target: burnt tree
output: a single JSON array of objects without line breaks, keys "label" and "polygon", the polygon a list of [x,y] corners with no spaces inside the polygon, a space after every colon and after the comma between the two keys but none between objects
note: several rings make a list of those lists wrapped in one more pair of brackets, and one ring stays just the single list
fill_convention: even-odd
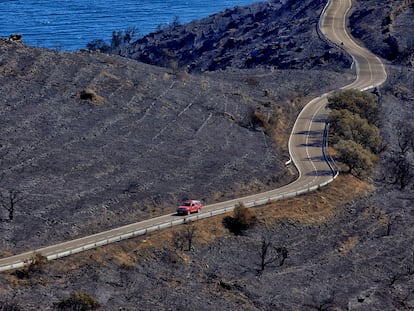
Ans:
[{"label": "burnt tree", "polygon": [[288,251],[286,247],[274,247],[272,243],[271,238],[266,236],[262,236],[259,253],[260,262],[259,267],[259,272],[264,271],[267,266],[279,260],[279,266],[282,266],[288,256]]},{"label": "burnt tree", "polygon": [[4,194],[1,194],[1,200],[0,205],[1,203],[2,207],[6,209],[8,213],[8,220],[11,221],[14,219],[14,214],[15,208],[18,203],[21,199],[21,194],[19,191],[15,190],[10,190]]},{"label": "burnt tree", "polygon": [[185,228],[175,233],[174,232],[173,241],[174,245],[182,251],[183,250],[191,251],[193,248],[193,243],[194,239],[196,236],[196,230],[197,230],[196,226],[190,223],[188,223],[185,227]]}]

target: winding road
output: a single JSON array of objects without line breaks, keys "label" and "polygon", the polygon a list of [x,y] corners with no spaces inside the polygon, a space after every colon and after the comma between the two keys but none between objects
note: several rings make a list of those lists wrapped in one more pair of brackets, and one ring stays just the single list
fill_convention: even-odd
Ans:
[{"label": "winding road", "polygon": [[[315,190],[333,181],[338,176],[334,165],[324,153],[325,139],[325,122],[327,115],[326,103],[329,92],[310,101],[300,113],[294,125],[289,141],[289,150],[291,160],[298,170],[299,176],[297,180],[283,187],[262,193],[257,194],[205,206],[202,213],[181,217],[171,214],[165,215],[70,241],[30,251],[10,257],[0,259],[0,271],[5,271],[22,267],[28,264],[35,253],[39,253],[49,260],[55,259],[125,239],[192,221],[214,216],[233,210],[236,204],[242,202],[248,207],[260,205],[276,200],[294,196]],[[380,85],[385,81],[387,77],[384,66],[379,58],[357,43],[346,31],[347,16],[352,4],[352,0],[329,0],[320,17],[319,26],[320,30],[330,42],[342,48],[352,56],[356,70],[356,80],[340,89],[352,89],[367,90]]]}]

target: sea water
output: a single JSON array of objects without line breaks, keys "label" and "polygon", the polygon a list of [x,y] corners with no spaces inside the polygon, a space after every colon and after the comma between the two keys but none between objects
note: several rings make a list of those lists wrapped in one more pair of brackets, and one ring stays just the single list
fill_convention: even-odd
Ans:
[{"label": "sea water", "polygon": [[54,49],[70,51],[78,50],[86,47],[87,43],[97,39],[110,40],[113,31],[120,31],[128,29],[135,29],[139,35],[144,35],[154,31],[158,27],[166,27],[175,20],[181,23],[203,18],[227,8],[251,4],[260,0],[114,0],[0,0],[0,37],[7,37],[11,34],[22,34],[24,42],[29,45]]}]

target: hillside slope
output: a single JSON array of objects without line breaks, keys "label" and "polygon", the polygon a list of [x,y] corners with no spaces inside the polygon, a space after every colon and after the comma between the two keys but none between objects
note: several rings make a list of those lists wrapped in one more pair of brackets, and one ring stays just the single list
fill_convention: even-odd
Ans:
[{"label": "hillside slope", "polygon": [[[232,192],[240,180],[248,184],[253,174],[266,185],[269,169],[273,167],[274,185],[293,176],[284,167],[283,139],[301,104],[306,98],[345,83],[349,76],[323,70],[227,70],[193,75],[145,65],[126,59],[98,54],[69,54],[33,49],[2,41],[0,88],[3,92],[1,116],[7,122],[2,133],[2,168],[6,173],[1,184],[3,191],[9,185],[23,185],[24,200],[19,203],[14,222],[0,222],[3,254],[17,249],[74,236],[154,213],[169,211],[171,204],[161,211],[157,189],[166,189],[179,180],[183,181],[182,191],[168,193],[171,202],[191,189],[194,195],[205,195],[204,189],[213,189],[209,201],[221,196],[213,191]],[[259,223],[243,236],[234,236],[223,227],[223,219],[218,217],[198,224],[191,251],[186,251],[184,244],[189,226],[126,241],[40,266],[27,275],[21,271],[2,274],[0,278],[0,306],[12,305],[24,310],[52,310],[55,303],[68,297],[73,290],[88,293],[101,304],[100,310],[408,310],[414,309],[413,184],[403,191],[385,182],[383,173],[388,171],[385,156],[372,185],[344,176],[328,187],[308,195],[263,207],[257,211]],[[412,67],[398,65],[397,61],[389,69],[389,82],[376,91],[382,108],[382,130],[389,154],[398,147],[397,133],[399,120],[412,121],[414,103]],[[151,179],[152,168],[159,175],[158,165],[168,165],[168,159],[155,148],[165,148],[176,154],[175,161],[188,154],[181,150],[182,137],[190,137],[189,146],[214,146],[203,161],[217,162],[223,157],[240,166],[208,165],[208,173],[190,169],[193,161],[172,170],[173,180]],[[362,17],[367,8],[373,9],[369,16],[380,16],[382,9],[375,0],[358,1],[352,16]],[[272,242],[270,257],[277,258],[260,273],[260,254],[264,240]],[[379,30],[368,22],[358,24],[369,36],[359,38],[369,47]],[[183,169],[211,182],[192,188],[195,180],[179,174]],[[80,92],[89,87],[99,95],[94,102],[80,100]],[[68,180],[68,185],[80,185],[73,190],[58,183],[58,176],[68,176],[74,166],[74,178]],[[204,126],[191,126],[176,119],[187,115],[196,122],[201,114]],[[276,138],[260,120],[277,120]],[[64,125],[44,129],[42,120]],[[38,189],[45,189],[35,202],[30,194]],[[156,144],[138,145],[149,137],[148,143],[155,137]],[[114,165],[123,159],[128,171]],[[170,141],[175,130],[180,131],[176,141]],[[288,1],[296,5],[311,3],[307,1]],[[124,150],[131,139],[131,155]],[[240,156],[241,150],[252,152],[245,158]],[[60,139],[67,139],[68,143],[60,147]],[[153,200],[144,211],[148,196]],[[396,31],[396,35],[406,38],[406,33]],[[225,148],[234,139],[231,152]],[[221,173],[233,172],[227,180]],[[332,58],[332,70],[339,64]],[[80,167],[70,165],[72,157]],[[59,165],[46,169],[61,158]],[[37,66],[22,65],[29,60]],[[250,183],[251,190],[261,182]],[[137,152],[144,160],[135,160]],[[54,152],[48,155],[48,144]],[[136,119],[142,125],[135,128]],[[158,164],[149,167],[151,160]]]},{"label": "hillside slope", "polygon": [[235,7],[213,15],[207,18],[184,25],[173,25],[168,28],[148,35],[128,46],[114,52],[127,57],[151,64],[167,67],[180,68],[190,71],[210,71],[229,68],[237,68],[241,69],[252,68],[303,69],[327,69],[337,71],[342,71],[350,66],[352,59],[339,49],[332,48],[319,33],[317,29],[319,14],[327,2],[322,0],[310,1],[288,1],[267,1],[244,7]]},{"label": "hillside slope", "polygon": [[[13,221],[9,223],[6,209],[1,210],[3,238],[1,249],[13,252],[42,246],[48,243],[65,240],[156,215],[173,212],[179,201],[186,197],[200,198],[207,203],[240,194],[285,184],[295,178],[295,172],[288,170],[284,163],[288,158],[286,139],[295,117],[306,98],[345,83],[346,76],[320,71],[247,71],[207,73],[203,75],[190,75],[143,64],[129,59],[97,53],[65,53],[32,48],[3,39],[0,43],[0,91],[8,96],[0,98],[1,130],[1,193],[6,199],[10,194],[17,193],[19,202],[15,208]],[[315,78],[319,84],[311,83]]]},{"label": "hillside slope", "polygon": [[373,1],[365,2],[367,1],[356,0],[355,2],[350,24],[354,36],[364,42],[368,48],[385,59],[405,65],[413,66],[414,62],[413,50],[414,46],[414,33],[411,28],[414,15],[414,0],[390,0],[384,1],[380,6]]}]

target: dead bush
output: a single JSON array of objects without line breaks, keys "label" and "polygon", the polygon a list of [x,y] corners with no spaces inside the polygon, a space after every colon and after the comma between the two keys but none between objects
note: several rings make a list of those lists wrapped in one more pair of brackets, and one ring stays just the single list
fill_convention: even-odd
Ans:
[{"label": "dead bush", "polygon": [[181,251],[185,250],[190,251],[193,249],[193,243],[194,239],[196,236],[197,227],[190,223],[184,226],[184,228],[180,230],[175,232],[173,235],[173,243],[176,248],[181,250]]},{"label": "dead bush", "polygon": [[86,100],[95,103],[102,102],[103,100],[104,99],[100,96],[93,90],[89,88],[86,89],[80,92],[79,96],[81,100]]},{"label": "dead bush", "polygon": [[46,257],[40,254],[35,252],[31,257],[31,258],[27,260],[27,267],[23,269],[20,269],[16,270],[14,274],[15,274],[17,278],[22,279],[28,279],[32,276],[37,273],[42,273],[47,262],[48,261]]},{"label": "dead bush", "polygon": [[46,257],[39,253],[35,252],[30,259],[28,267],[29,272],[40,272],[44,269],[43,268],[47,262],[48,261]]},{"label": "dead bush", "polygon": [[55,304],[55,309],[60,310],[91,310],[96,309],[100,306],[98,302],[92,297],[88,294],[80,292],[74,292],[72,293],[71,293],[70,297],[62,300],[56,303]]},{"label": "dead bush", "polygon": [[245,207],[243,203],[239,203],[235,208],[233,218],[232,216],[228,216],[223,219],[223,223],[226,228],[236,235],[241,235],[246,230],[254,226],[256,222],[257,218],[254,212],[249,208]]}]

